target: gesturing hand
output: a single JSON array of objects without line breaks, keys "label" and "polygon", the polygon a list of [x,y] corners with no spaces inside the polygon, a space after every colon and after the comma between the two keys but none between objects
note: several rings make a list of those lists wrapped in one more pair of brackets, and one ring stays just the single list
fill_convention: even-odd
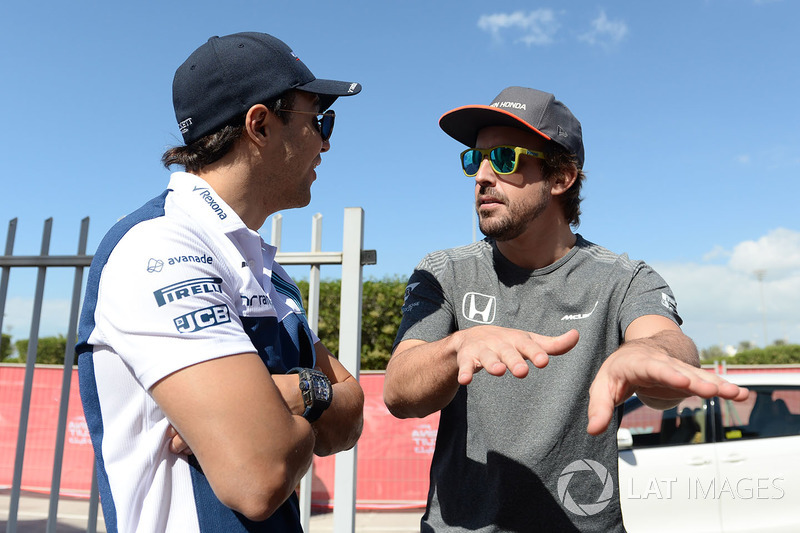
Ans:
[{"label": "gesturing hand", "polygon": [[748,390],[735,385],[708,371],[692,366],[666,354],[646,339],[626,342],[603,363],[590,388],[588,433],[598,435],[606,430],[613,416],[614,408],[636,393],[643,402],[653,408],[664,409],[672,407],[685,398],[695,395],[705,398],[716,396],[737,401],[747,398]]},{"label": "gesturing hand", "polygon": [[557,337],[546,336],[519,330],[493,326],[477,326],[458,332],[455,347],[457,355],[458,375],[458,384],[465,385],[470,383],[474,374],[482,369],[494,376],[502,376],[508,369],[516,378],[523,378],[528,374],[529,368],[526,361],[530,361],[538,368],[544,368],[548,363],[550,355],[560,355],[569,351],[577,344],[579,337],[577,330],[571,330]]}]

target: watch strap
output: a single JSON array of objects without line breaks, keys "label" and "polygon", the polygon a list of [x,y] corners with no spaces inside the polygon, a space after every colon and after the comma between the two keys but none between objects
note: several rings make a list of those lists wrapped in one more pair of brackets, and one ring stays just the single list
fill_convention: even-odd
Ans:
[{"label": "watch strap", "polygon": [[297,373],[299,376],[299,384],[301,392],[305,405],[305,410],[302,416],[310,422],[315,422],[330,405],[332,400],[333,391],[329,380],[325,374],[317,369],[296,367],[289,370],[287,374]]}]

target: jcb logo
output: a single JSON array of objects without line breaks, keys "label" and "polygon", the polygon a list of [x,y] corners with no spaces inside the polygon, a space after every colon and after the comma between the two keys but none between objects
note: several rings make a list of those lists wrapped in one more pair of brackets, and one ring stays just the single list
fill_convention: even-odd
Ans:
[{"label": "jcb logo", "polygon": [[495,318],[496,308],[496,297],[473,292],[465,293],[462,305],[462,312],[464,317],[474,322],[485,324],[489,324],[493,322]]},{"label": "jcb logo", "polygon": [[194,332],[217,325],[230,322],[229,308],[225,305],[216,305],[191,312],[174,319],[174,323],[179,333],[187,333]]}]

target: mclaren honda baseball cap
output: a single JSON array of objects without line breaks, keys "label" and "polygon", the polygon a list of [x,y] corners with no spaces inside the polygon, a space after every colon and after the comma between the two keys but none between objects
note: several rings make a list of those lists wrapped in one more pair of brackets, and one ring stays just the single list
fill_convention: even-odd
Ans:
[{"label": "mclaren honda baseball cap", "polygon": [[320,99],[320,110],[324,111],[340,96],[356,95],[361,89],[360,83],[318,79],[283,41],[264,33],[246,32],[220,37],[214,36],[192,53],[176,71],[173,82],[173,102],[177,121],[185,143],[188,144],[218,130],[239,116],[243,116],[253,105],[266,102],[291,89],[296,89],[317,94]]},{"label": "mclaren honda baseball cap", "polygon": [[513,86],[505,89],[488,105],[474,105],[458,107],[444,114],[439,121],[440,127],[450,136],[469,147],[475,147],[478,132],[484,127],[495,126],[507,126],[533,132],[561,146],[576,157],[579,170],[583,167],[584,155],[581,124],[563,103],[555,99],[554,95],[534,89]]}]

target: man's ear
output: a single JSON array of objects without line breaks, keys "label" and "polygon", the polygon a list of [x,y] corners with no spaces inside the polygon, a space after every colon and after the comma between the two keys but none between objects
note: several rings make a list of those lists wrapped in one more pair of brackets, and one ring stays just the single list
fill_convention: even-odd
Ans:
[{"label": "man's ear", "polygon": [[248,137],[254,142],[259,145],[265,145],[271,133],[271,129],[276,118],[263,104],[256,104],[249,109],[245,118],[245,131]]},{"label": "man's ear", "polygon": [[552,177],[551,194],[555,195],[559,195],[563,194],[570,189],[577,179],[578,172],[576,167],[572,166],[571,169]]}]

